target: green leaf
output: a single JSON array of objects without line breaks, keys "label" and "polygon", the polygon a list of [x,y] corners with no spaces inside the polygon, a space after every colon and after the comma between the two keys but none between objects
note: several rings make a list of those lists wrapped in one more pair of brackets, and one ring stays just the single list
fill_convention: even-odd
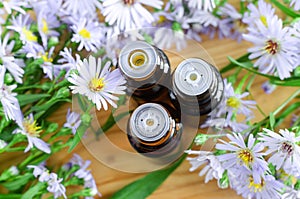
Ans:
[{"label": "green leaf", "polygon": [[186,155],[184,155],[175,163],[169,167],[165,169],[152,172],[141,178],[126,186],[114,194],[111,198],[112,199],[126,199],[128,198],[141,199],[145,198],[155,191],[167,178],[182,162],[185,159]]},{"label": "green leaf", "polygon": [[22,195],[21,199],[27,199],[32,198],[37,195],[39,194],[40,190],[44,188],[46,186],[43,183],[39,182],[38,183],[29,189]]},{"label": "green leaf", "polygon": [[272,112],[270,112],[269,117],[271,130],[274,130],[275,122],[276,122],[274,113]]},{"label": "green leaf", "polygon": [[51,100],[44,104],[39,106],[35,106],[31,108],[31,111],[41,112],[42,111],[46,111],[54,105],[59,102],[71,102],[71,100],[69,99],[53,99],[55,100]]},{"label": "green leaf", "polygon": [[14,180],[2,183],[1,184],[6,188],[11,191],[14,191],[19,189],[26,184],[27,184],[30,179],[32,179],[33,175],[30,173],[25,173],[27,174],[17,176]]},{"label": "green leaf", "polygon": [[256,69],[253,68],[253,66],[252,62],[249,61],[245,62],[239,62],[231,57],[229,55],[228,58],[230,61],[232,63],[255,74],[257,74],[261,76],[265,77],[269,79],[271,84],[273,84],[283,86],[292,86],[299,87],[300,85],[300,77],[293,77],[287,78],[283,80],[282,80],[278,77],[277,77],[270,75],[261,73]]},{"label": "green leaf", "polygon": [[0,194],[0,199],[20,199],[22,196],[22,194]]},{"label": "green leaf", "polygon": [[49,94],[20,94],[16,96],[18,97],[17,98],[19,102],[20,106],[22,106],[38,101],[41,99],[52,96]]},{"label": "green leaf", "polygon": [[300,14],[299,14],[295,12],[291,9],[285,6],[276,0],[271,0],[272,3],[287,15],[293,18],[295,18],[300,17]]},{"label": "green leaf", "polygon": [[70,145],[68,152],[70,152],[77,146],[84,134],[86,132],[90,125],[86,124],[85,125],[82,121],[82,124],[78,127],[77,131],[69,145]]},{"label": "green leaf", "polygon": [[[230,63],[226,66],[221,69],[220,72],[222,74],[235,68],[236,66],[236,64],[235,64],[231,62],[232,63]],[[246,53],[246,54],[242,56],[237,59],[238,62],[242,62],[249,61],[249,58],[248,58],[250,54],[251,53]]]}]

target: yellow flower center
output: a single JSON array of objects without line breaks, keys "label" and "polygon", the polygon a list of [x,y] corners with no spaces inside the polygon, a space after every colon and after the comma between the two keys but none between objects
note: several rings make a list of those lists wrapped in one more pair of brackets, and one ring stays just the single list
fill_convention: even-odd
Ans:
[{"label": "yellow flower center", "polygon": [[104,86],[105,86],[104,79],[105,78],[94,78],[90,81],[89,86],[89,87],[92,91],[97,92],[103,90]]},{"label": "yellow flower center", "polygon": [[250,150],[248,149],[242,149],[244,150],[240,150],[238,153],[238,157],[241,161],[242,160],[243,163],[248,166],[250,162],[251,163],[252,163],[254,159],[252,154]]},{"label": "yellow flower center", "polygon": [[80,34],[83,38],[90,39],[91,38],[91,34],[90,33],[87,29],[84,28],[79,31],[79,36]]},{"label": "yellow flower center", "polygon": [[277,53],[279,49],[279,46],[277,42],[270,40],[269,39],[266,43],[265,49],[269,54],[273,55]]},{"label": "yellow flower center", "polygon": [[267,27],[268,27],[267,20],[267,18],[263,15],[261,15],[260,18],[261,22]]},{"label": "yellow flower center", "polygon": [[42,30],[44,33],[48,33],[49,30],[48,25],[45,19],[43,19],[42,22]]},{"label": "yellow flower center", "polygon": [[45,53],[45,54],[40,57],[42,58],[44,62],[50,62],[50,64],[53,60],[53,58],[49,57],[48,56],[48,52]]},{"label": "yellow flower center", "polygon": [[252,176],[250,176],[249,179],[249,186],[247,187],[255,189],[254,190],[254,192],[261,192],[263,187],[265,186],[265,182],[264,179],[261,179],[261,183],[258,184],[254,183],[254,180]]},{"label": "yellow flower center", "polygon": [[37,40],[37,36],[36,36],[31,32],[33,31],[27,30],[24,26],[22,29],[22,32],[25,36],[28,41],[32,41],[36,42]]},{"label": "yellow flower center", "polygon": [[24,119],[23,124],[24,127],[26,132],[31,136],[34,137],[39,137],[39,135],[42,131],[41,127],[39,126],[37,126],[36,121],[31,122],[30,120],[26,119]]},{"label": "yellow flower center", "polygon": [[159,15],[159,18],[157,22],[158,24],[162,24],[163,23],[167,20],[166,17],[161,15],[160,17]]},{"label": "yellow flower center", "polygon": [[229,97],[227,101],[227,105],[233,108],[239,108],[241,103],[240,104],[240,100],[236,97],[232,96],[233,97]]}]

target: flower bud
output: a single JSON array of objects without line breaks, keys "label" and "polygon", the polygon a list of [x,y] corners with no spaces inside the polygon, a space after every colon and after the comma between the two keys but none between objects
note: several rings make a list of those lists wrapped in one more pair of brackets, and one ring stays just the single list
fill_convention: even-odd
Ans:
[{"label": "flower bud", "polygon": [[56,98],[66,98],[70,96],[70,91],[67,87],[64,87],[60,88],[56,94]]},{"label": "flower bud", "polygon": [[201,145],[205,144],[205,143],[209,138],[209,136],[205,134],[198,134],[195,138],[195,140],[194,141],[196,145]]},{"label": "flower bud", "polygon": [[92,116],[90,114],[86,113],[85,113],[81,116],[81,120],[83,124],[88,125],[89,125],[92,119]]},{"label": "flower bud", "polygon": [[11,84],[14,80],[14,79],[10,73],[6,73],[4,79],[4,83],[7,84]]}]

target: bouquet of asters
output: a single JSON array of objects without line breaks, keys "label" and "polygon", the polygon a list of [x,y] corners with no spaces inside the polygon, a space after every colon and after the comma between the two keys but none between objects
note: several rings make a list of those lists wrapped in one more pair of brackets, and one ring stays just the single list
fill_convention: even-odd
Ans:
[{"label": "bouquet of asters", "polygon": [[[154,0],[150,1],[142,0],[5,0],[0,2],[0,157],[0,198],[86,198],[101,197],[98,184],[89,168],[91,161],[83,159],[75,152],[69,161],[49,164],[52,157],[67,150],[69,154],[85,136],[95,116],[90,111],[111,112],[123,104],[127,86],[126,81],[118,65],[119,50],[130,41],[142,40],[160,49],[168,49],[174,46],[178,54],[189,46],[189,39],[201,44],[202,38],[218,39],[229,38],[238,42],[249,42],[248,52],[236,59],[228,56],[229,64],[220,70],[224,80],[224,94],[220,103],[211,116],[200,126],[201,130],[195,137],[192,145],[179,160],[164,169],[153,171],[115,193],[111,198],[146,198],[184,161],[189,161],[191,165],[190,171],[200,170],[199,176],[205,176],[205,183],[213,179],[221,189],[231,188],[244,198],[300,198],[300,100],[300,0],[277,1],[253,0],[230,1],[224,0]],[[258,77],[267,80],[261,85],[267,98],[279,85],[281,89],[290,89],[294,92],[271,112],[264,112],[250,92]],[[64,112],[65,120],[61,125],[51,120],[51,116],[64,104],[74,104],[75,99],[81,111],[69,110]],[[119,120],[110,116],[99,133],[103,134]],[[4,161],[7,156],[19,157],[11,164]],[[255,120],[253,110],[258,110],[263,119]],[[207,150],[200,147],[211,141],[215,144]],[[210,133],[203,133],[206,129],[210,129]]]}]

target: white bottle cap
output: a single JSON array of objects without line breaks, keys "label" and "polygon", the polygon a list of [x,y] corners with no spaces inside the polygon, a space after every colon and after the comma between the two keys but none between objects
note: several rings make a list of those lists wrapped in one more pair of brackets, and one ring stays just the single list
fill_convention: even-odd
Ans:
[{"label": "white bottle cap", "polygon": [[129,122],[131,134],[144,141],[150,142],[159,140],[160,139],[170,130],[170,117],[168,113],[164,107],[158,104],[154,103],[147,103],[140,106],[136,109],[134,111],[132,114]]},{"label": "white bottle cap", "polygon": [[210,88],[212,83],[213,83],[215,76],[213,69],[212,71],[212,66],[208,64],[208,63],[201,59],[195,58],[190,58],[181,62],[176,69],[174,73],[174,83],[176,87],[177,87],[179,91],[189,96],[196,96],[200,95],[204,93]]}]

